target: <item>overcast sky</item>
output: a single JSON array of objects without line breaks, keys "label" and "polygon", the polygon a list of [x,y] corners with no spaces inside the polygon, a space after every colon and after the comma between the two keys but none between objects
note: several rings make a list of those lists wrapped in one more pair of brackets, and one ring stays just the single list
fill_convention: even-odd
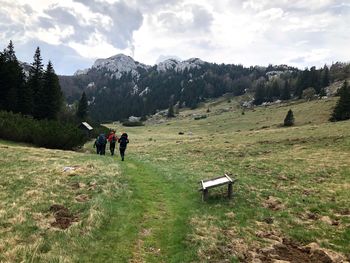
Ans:
[{"label": "overcast sky", "polygon": [[76,70],[90,67],[96,58],[105,58],[120,53],[132,56],[137,61],[151,65],[172,56],[185,60],[194,56],[210,62],[250,65],[286,64],[302,68],[313,65],[320,66],[338,61],[350,62],[350,0],[195,0],[48,0],[0,0],[0,49],[6,48],[9,40],[13,40],[18,59],[32,63],[35,47],[40,46],[45,62],[51,59],[58,74],[73,74]]}]

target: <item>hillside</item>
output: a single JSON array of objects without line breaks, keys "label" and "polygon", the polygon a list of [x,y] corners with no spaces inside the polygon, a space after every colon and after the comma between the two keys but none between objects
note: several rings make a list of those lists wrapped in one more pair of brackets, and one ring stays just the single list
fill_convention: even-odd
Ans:
[{"label": "hillside", "polygon": [[[257,81],[261,84],[262,79],[267,80],[279,76],[282,80],[274,88],[274,92],[269,94],[279,97],[279,90],[283,85],[282,77],[290,79],[297,77],[298,69],[284,65],[263,67],[253,66],[248,68],[241,65],[208,63],[197,58],[180,61],[173,59],[169,59],[152,66],[143,64],[122,54],[103,59],[98,59],[90,68],[77,71],[74,76],[60,76],[60,84],[68,102],[72,103],[81,97],[82,91],[86,93],[89,100],[89,107],[90,117],[96,120],[103,121],[123,120],[131,116],[142,116],[151,115],[160,110],[168,108],[170,103],[179,107],[186,107],[195,108],[200,103],[209,98],[217,98],[226,93],[232,93],[237,96],[254,89]],[[296,89],[291,87],[291,91]]]},{"label": "hillside", "polygon": [[[241,97],[223,97],[207,102],[194,110],[182,110],[179,116],[173,119],[167,119],[158,115],[148,120],[143,127],[126,128],[116,124],[107,125],[119,132],[127,131],[130,139],[125,162],[116,157],[93,155],[92,144],[86,145],[81,153],[46,150],[2,141],[0,181],[1,199],[0,261],[11,262],[25,261],[38,262],[58,261],[69,262],[85,261],[108,262],[274,262],[281,260],[292,262],[345,262],[350,259],[350,213],[348,204],[350,200],[350,136],[349,121],[333,123],[328,122],[330,110],[335,104],[335,98],[307,102],[297,101],[246,110],[243,115],[239,105]],[[234,186],[234,197],[231,201],[225,198],[226,188],[220,188],[209,192],[209,200],[203,203],[198,189],[200,180],[222,175],[226,172],[233,175],[239,180]],[[293,110],[296,122],[295,127],[285,128],[280,126],[289,108]],[[198,121],[194,117],[207,115]],[[62,225],[69,228],[60,229]]]}]

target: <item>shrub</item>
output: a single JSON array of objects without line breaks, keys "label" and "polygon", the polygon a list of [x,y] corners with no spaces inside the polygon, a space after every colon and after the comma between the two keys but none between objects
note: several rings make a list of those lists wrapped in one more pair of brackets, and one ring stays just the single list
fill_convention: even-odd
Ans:
[{"label": "shrub", "polygon": [[83,145],[87,139],[81,131],[75,126],[71,124],[63,124],[56,121],[48,120],[36,120],[31,117],[22,116],[21,114],[16,114],[9,112],[0,112],[0,138],[20,142],[30,143],[37,146],[55,149],[71,149]]},{"label": "shrub", "polygon": [[198,115],[200,116],[196,116],[195,115],[194,120],[198,120],[207,118],[207,115]]},{"label": "shrub", "polygon": [[346,120],[350,119],[350,88],[348,85],[347,81],[345,81],[342,86],[339,90],[339,92],[338,92],[340,97],[335,107],[331,116],[330,121],[339,121]]},{"label": "shrub", "polygon": [[121,124],[124,126],[129,127],[144,126],[143,122],[139,121],[129,122],[131,121],[125,121]]},{"label": "shrub", "polygon": [[312,87],[310,87],[308,88],[304,90],[303,90],[302,94],[302,98],[305,99],[309,100],[313,99],[316,93],[315,89]]},{"label": "shrub", "polygon": [[293,126],[294,124],[294,116],[292,110],[290,109],[287,114],[284,120],[284,126]]}]

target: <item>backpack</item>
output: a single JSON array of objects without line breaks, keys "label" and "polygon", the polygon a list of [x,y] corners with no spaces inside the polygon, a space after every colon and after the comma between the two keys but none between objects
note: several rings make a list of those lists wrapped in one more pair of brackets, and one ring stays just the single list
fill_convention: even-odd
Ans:
[{"label": "backpack", "polygon": [[113,135],[111,142],[114,143],[116,142],[116,137],[117,136]]},{"label": "backpack", "polygon": [[127,138],[127,134],[125,137],[124,133],[119,140],[120,146],[120,148],[125,148],[127,147],[127,143],[129,142]]},{"label": "backpack", "polygon": [[103,145],[106,144],[106,139],[104,134],[100,134],[98,138],[98,143],[99,145]]}]

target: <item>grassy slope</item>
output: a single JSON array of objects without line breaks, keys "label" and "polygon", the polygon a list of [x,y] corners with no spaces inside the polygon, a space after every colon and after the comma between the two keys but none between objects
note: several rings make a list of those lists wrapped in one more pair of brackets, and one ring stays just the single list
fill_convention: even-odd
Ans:
[{"label": "grassy slope", "polygon": [[[254,247],[264,247],[265,241],[257,236],[258,231],[273,231],[282,237],[289,237],[305,243],[316,241],[326,247],[345,253],[350,253],[348,245],[350,239],[348,205],[350,199],[349,158],[350,153],[349,122],[327,123],[329,109],[335,104],[334,100],[257,108],[242,115],[236,101],[228,103],[224,100],[218,103],[211,103],[196,111],[185,111],[175,120],[149,124],[144,127],[128,128],[131,142],[127,152],[127,161],[123,163],[108,156],[103,157],[87,154],[31,148],[0,142],[1,152],[0,203],[0,261],[55,262],[86,262],[94,258],[94,262],[179,262],[236,260],[247,250]],[[231,202],[223,198],[225,189],[210,192],[210,200],[203,204],[197,191],[199,180],[229,172],[237,175],[239,181],[235,188],[235,197]],[[48,210],[53,203],[63,204],[79,217],[79,221],[64,231],[49,227],[54,218]],[[290,128],[278,127],[289,108],[293,109],[297,126]],[[268,195],[281,200],[284,209],[274,210],[264,207]],[[207,119],[194,121],[191,113],[204,113],[208,106],[212,109]],[[79,165],[76,176],[70,176],[62,171],[64,166]],[[339,223],[336,227],[319,220],[326,215]],[[87,202],[76,202],[75,197],[84,193],[91,199]],[[76,181],[82,186],[76,190],[70,186]],[[306,217],[311,213],[316,216],[316,221]],[[87,190],[94,180],[97,187]],[[273,219],[272,225],[265,223],[266,219]]]}]

